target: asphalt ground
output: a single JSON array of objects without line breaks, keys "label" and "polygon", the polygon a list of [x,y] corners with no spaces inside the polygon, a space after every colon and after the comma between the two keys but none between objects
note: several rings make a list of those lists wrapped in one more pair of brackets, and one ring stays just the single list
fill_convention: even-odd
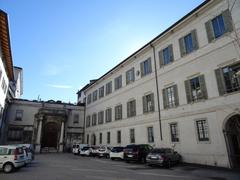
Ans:
[{"label": "asphalt ground", "polygon": [[126,163],[122,161],[113,161],[109,159],[77,156],[72,154],[56,153],[50,154],[40,154],[35,156],[35,160],[29,165],[9,174],[4,174],[1,170],[0,175],[0,180],[179,180],[205,180],[203,179],[212,180],[240,180],[240,171],[226,169],[224,168],[216,168],[204,166],[200,166],[187,164],[182,164],[172,167],[169,169],[161,167],[150,167],[144,164],[134,163]]}]

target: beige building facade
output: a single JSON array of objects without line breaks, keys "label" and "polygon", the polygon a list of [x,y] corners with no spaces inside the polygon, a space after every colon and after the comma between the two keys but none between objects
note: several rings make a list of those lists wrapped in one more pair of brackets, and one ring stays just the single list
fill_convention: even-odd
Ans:
[{"label": "beige building facade", "polygon": [[203,3],[136,52],[131,55],[96,81],[83,90],[86,97],[85,138],[85,143],[115,146],[123,146],[134,143],[148,143],[155,147],[172,147],[181,154],[185,162],[225,167],[240,167],[240,161],[240,39],[240,1],[228,0],[210,0]]},{"label": "beige building facade", "polygon": [[51,100],[46,102],[42,101],[33,101],[17,99],[12,101],[9,105],[7,113],[7,117],[6,121],[8,124],[4,134],[6,134],[4,144],[18,144],[27,143],[34,144],[35,148],[35,152],[49,152],[47,151],[58,152],[69,151],[74,143],[83,143],[84,121],[84,105],[75,105]]}]

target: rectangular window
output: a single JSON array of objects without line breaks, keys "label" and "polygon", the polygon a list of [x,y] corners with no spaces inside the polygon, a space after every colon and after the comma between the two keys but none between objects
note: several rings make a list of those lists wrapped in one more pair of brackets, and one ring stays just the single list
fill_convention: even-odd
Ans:
[{"label": "rectangular window", "polygon": [[87,134],[87,144],[89,144],[89,134]]},{"label": "rectangular window", "polygon": [[92,100],[92,94],[89,94],[87,97],[87,104],[90,104]]},{"label": "rectangular window", "polygon": [[164,107],[165,109],[170,108],[171,108],[175,107],[179,105],[178,96],[177,85],[173,85],[173,86],[163,89],[163,99]]},{"label": "rectangular window", "polygon": [[110,83],[109,81],[106,85],[106,95],[110,95],[108,94],[112,93],[112,80]]},{"label": "rectangular window", "polygon": [[135,143],[135,130],[134,129],[130,129],[130,143]]},{"label": "rectangular window", "polygon": [[106,109],[105,114],[105,122],[107,123],[112,121],[112,110],[113,109],[110,108]]},{"label": "rectangular window", "polygon": [[22,121],[23,115],[23,110],[16,110],[15,119],[15,121]]},{"label": "rectangular window", "polygon": [[119,129],[117,132],[117,143],[120,144],[121,142],[121,131]]},{"label": "rectangular window", "polygon": [[74,124],[78,124],[79,122],[79,114],[74,114],[73,122]]},{"label": "rectangular window", "polygon": [[231,12],[228,10],[226,10],[219,15],[205,23],[206,30],[207,32],[208,40],[209,42],[213,41],[213,40],[218,38],[225,34],[225,33],[233,31],[233,25],[232,21]]},{"label": "rectangular window", "polygon": [[95,112],[92,116],[92,126],[95,126],[97,122],[97,114]]},{"label": "rectangular window", "polygon": [[136,116],[136,100],[132,100],[128,102],[127,103],[127,117],[131,117]]},{"label": "rectangular window", "polygon": [[161,67],[170,63],[173,62],[174,59],[173,54],[173,48],[172,44],[162,50],[160,51],[159,52],[160,67]]},{"label": "rectangular window", "polygon": [[177,123],[171,123],[170,126],[171,140],[173,142],[179,142],[179,138],[178,129]]},{"label": "rectangular window", "polygon": [[144,96],[143,97],[143,113],[154,112],[154,94],[152,93]]},{"label": "rectangular window", "polygon": [[103,97],[104,97],[104,86],[103,86],[99,88],[99,99]]},{"label": "rectangular window", "polygon": [[14,127],[10,127],[8,130],[8,141],[22,141],[23,139],[23,130],[22,128]]},{"label": "rectangular window", "polygon": [[122,105],[119,105],[115,106],[115,120],[121,120],[122,118]]},{"label": "rectangular window", "polygon": [[97,93],[98,93],[96,89],[93,93],[93,102],[97,100]]},{"label": "rectangular window", "polygon": [[110,140],[111,136],[110,138],[110,132],[107,132],[107,144],[110,144]]},{"label": "rectangular window", "polygon": [[126,84],[130,84],[130,83],[135,81],[135,79],[134,68],[132,68],[126,72]]},{"label": "rectangular window", "polygon": [[193,78],[189,80],[185,81],[185,85],[186,91],[187,101],[188,103],[195,102],[202,99],[207,99],[207,91],[205,83],[204,75],[200,75],[200,76]]},{"label": "rectangular window", "polygon": [[181,54],[182,57],[187,54],[189,54],[195,50],[196,50],[198,49],[198,45],[197,36],[196,30],[192,30],[190,33],[183,37],[179,39],[180,50]]},{"label": "rectangular window", "polygon": [[98,113],[98,124],[103,124],[104,118],[104,113],[105,112],[101,111],[99,112]]},{"label": "rectangular window", "polygon": [[207,121],[205,120],[200,120],[196,121],[197,132],[198,136],[198,140],[201,141],[209,141],[209,135]]},{"label": "rectangular window", "polygon": [[102,133],[100,133],[99,136],[99,143],[102,144]]},{"label": "rectangular window", "polygon": [[240,63],[239,63],[232,65],[222,68],[215,70],[215,72],[217,80],[218,88],[220,96],[221,95],[228,93],[230,93],[235,92],[240,90]]},{"label": "rectangular window", "polygon": [[86,127],[90,127],[91,121],[91,116],[89,114],[86,118]]},{"label": "rectangular window", "polygon": [[115,85],[115,90],[117,90],[121,88],[122,86],[122,75],[121,75],[117,77],[116,77],[114,81]]},{"label": "rectangular window", "polygon": [[148,59],[144,61],[140,64],[141,68],[141,76],[144,76],[150,74],[152,72],[151,59],[152,58],[148,58]]},{"label": "rectangular window", "polygon": [[148,134],[148,141],[149,143],[153,143],[154,141],[154,136],[153,127],[149,127],[147,128]]}]

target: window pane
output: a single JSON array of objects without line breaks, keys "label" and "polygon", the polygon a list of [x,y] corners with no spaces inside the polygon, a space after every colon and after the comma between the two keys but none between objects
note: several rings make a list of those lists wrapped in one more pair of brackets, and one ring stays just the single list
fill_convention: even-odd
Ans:
[{"label": "window pane", "polygon": [[184,37],[184,41],[186,50],[186,53],[189,53],[193,51],[194,50],[193,47],[193,42],[191,34],[188,34],[188,35]]}]

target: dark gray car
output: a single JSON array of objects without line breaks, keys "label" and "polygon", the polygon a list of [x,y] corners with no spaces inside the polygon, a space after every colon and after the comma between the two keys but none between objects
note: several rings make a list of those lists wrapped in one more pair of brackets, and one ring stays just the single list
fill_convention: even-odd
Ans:
[{"label": "dark gray car", "polygon": [[172,165],[180,162],[181,161],[181,157],[177,152],[170,148],[155,148],[147,155],[146,159],[147,165],[155,165],[164,166],[169,168]]}]

